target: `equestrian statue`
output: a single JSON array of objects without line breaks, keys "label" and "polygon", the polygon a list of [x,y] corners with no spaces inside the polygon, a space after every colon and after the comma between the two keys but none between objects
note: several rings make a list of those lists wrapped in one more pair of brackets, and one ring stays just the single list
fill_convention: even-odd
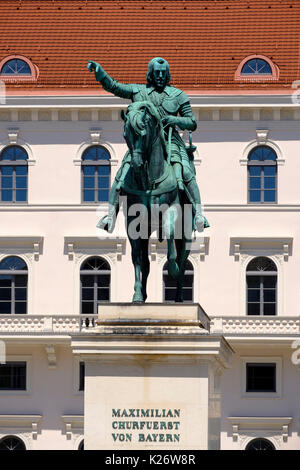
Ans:
[{"label": "equestrian statue", "polygon": [[[151,60],[148,65],[147,84],[122,84],[110,77],[99,63],[90,60],[88,64],[88,70],[95,73],[96,80],[100,82],[105,90],[115,95],[132,101],[126,112],[122,111],[121,115],[124,121],[124,135],[128,148],[110,191],[109,200],[109,211],[96,226],[112,233],[120,206],[120,196],[126,196],[127,200],[125,217],[128,237],[131,245],[135,276],[133,303],[144,303],[147,297],[146,288],[150,267],[148,252],[149,240],[153,232],[157,230],[159,242],[166,239],[168,248],[168,274],[176,280],[176,302],[183,302],[183,283],[186,261],[188,257],[193,229],[201,232],[210,225],[202,213],[200,194],[196,180],[193,154],[196,148],[192,143],[191,135],[197,126],[188,97],[182,90],[169,85],[171,78],[168,61],[158,57]],[[190,130],[190,139],[187,148],[176,127],[183,131]],[[136,206],[140,217],[136,218]]]}]

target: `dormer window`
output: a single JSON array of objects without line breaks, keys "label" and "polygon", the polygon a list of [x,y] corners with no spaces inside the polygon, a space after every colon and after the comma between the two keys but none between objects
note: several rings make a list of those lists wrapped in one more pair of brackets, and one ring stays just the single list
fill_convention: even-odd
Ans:
[{"label": "dormer window", "polygon": [[241,75],[272,75],[272,70],[268,62],[262,59],[258,58],[254,58],[247,61],[243,66],[241,71]]},{"label": "dormer window", "polygon": [[277,80],[279,77],[279,68],[268,57],[261,55],[252,55],[244,58],[239,65],[235,73],[235,80],[260,81]]},{"label": "dormer window", "polygon": [[0,60],[0,76],[1,80],[10,81],[30,81],[38,79],[38,70],[37,66],[32,63],[29,59],[23,56],[17,55],[12,56],[8,56]]},{"label": "dormer window", "polygon": [[6,62],[2,67],[1,71],[1,75],[31,75],[31,71],[29,65],[24,60],[18,59],[11,59]]}]

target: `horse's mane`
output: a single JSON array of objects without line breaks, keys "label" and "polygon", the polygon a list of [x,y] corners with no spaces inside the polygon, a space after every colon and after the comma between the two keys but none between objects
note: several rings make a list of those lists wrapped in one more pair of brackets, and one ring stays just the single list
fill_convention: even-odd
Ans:
[{"label": "horse's mane", "polygon": [[163,145],[166,151],[167,151],[166,147],[166,143],[164,135],[164,130],[160,114],[154,104],[149,101],[140,101],[138,102],[133,102],[128,106],[126,114],[134,131],[138,134],[142,134],[145,129],[145,124],[142,118],[142,113],[146,110],[151,116],[155,118],[158,123],[160,127],[160,134]]}]

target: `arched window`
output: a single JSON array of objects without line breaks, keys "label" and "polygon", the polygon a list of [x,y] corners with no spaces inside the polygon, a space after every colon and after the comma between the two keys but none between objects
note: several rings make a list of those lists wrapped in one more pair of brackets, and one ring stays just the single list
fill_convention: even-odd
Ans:
[{"label": "arched window", "polygon": [[82,440],[79,445],[78,448],[78,450],[84,450],[84,440]]},{"label": "arched window", "polygon": [[260,145],[251,150],[248,156],[248,203],[275,203],[277,200],[277,155],[273,149],[265,145]]},{"label": "arched window", "polygon": [[[168,262],[166,262],[163,268],[163,301],[168,302],[175,301],[176,293],[176,282],[168,273]],[[191,263],[188,259],[186,262],[186,267],[183,285],[183,292],[184,302],[193,302],[193,291],[194,271]]]},{"label": "arched window", "polygon": [[16,145],[11,145],[3,149],[0,155],[0,202],[5,203],[23,203],[27,202],[27,182],[28,168],[27,163],[28,155],[24,148]]},{"label": "arched window", "polygon": [[27,293],[28,271],[26,263],[21,258],[14,256],[9,256],[2,260],[0,264],[0,314],[27,314]]},{"label": "arched window", "polygon": [[272,450],[276,450],[275,447],[272,442],[264,438],[257,438],[252,440],[247,444],[245,451],[246,450],[265,450],[269,451]]},{"label": "arched window", "polygon": [[256,257],[248,264],[246,272],[247,294],[247,315],[276,315],[277,311],[277,269],[275,263],[270,259],[266,257]]},{"label": "arched window", "polygon": [[1,75],[12,75],[17,76],[21,75],[22,76],[26,76],[31,75],[31,70],[28,64],[28,63],[21,59],[17,58],[14,58],[9,60],[4,63],[1,69]]},{"label": "arched window", "polygon": [[241,75],[272,75],[272,70],[270,64],[265,60],[261,58],[253,58],[244,63],[244,64],[241,71]]},{"label": "arched window", "polygon": [[93,203],[108,202],[110,183],[110,154],[107,149],[99,145],[94,145],[87,148],[82,155],[82,201],[86,203]]},{"label": "arched window", "polygon": [[24,443],[19,437],[13,436],[4,436],[0,441],[0,450],[26,450],[26,447]]},{"label": "arched window", "polygon": [[98,302],[105,302],[110,300],[110,280],[111,276],[110,267],[107,261],[99,257],[93,257],[88,259],[82,264],[80,272],[81,292],[81,314],[98,314]]}]

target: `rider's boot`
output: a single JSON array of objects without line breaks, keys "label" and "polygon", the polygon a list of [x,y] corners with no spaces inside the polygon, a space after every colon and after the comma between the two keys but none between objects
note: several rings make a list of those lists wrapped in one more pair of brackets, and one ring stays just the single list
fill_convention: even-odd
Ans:
[{"label": "rider's boot", "polygon": [[106,230],[108,233],[112,233],[114,229],[119,209],[119,194],[120,196],[119,183],[121,182],[114,182],[114,183],[110,191],[109,200],[109,210],[107,215],[103,216],[100,220],[97,225],[98,228]]},{"label": "rider's boot", "polygon": [[208,228],[209,224],[205,216],[203,216],[202,211],[200,194],[198,186],[195,178],[193,178],[188,182],[186,184],[187,188],[191,197],[193,200],[195,209],[194,218],[193,228],[198,231],[202,232],[204,228]]}]

